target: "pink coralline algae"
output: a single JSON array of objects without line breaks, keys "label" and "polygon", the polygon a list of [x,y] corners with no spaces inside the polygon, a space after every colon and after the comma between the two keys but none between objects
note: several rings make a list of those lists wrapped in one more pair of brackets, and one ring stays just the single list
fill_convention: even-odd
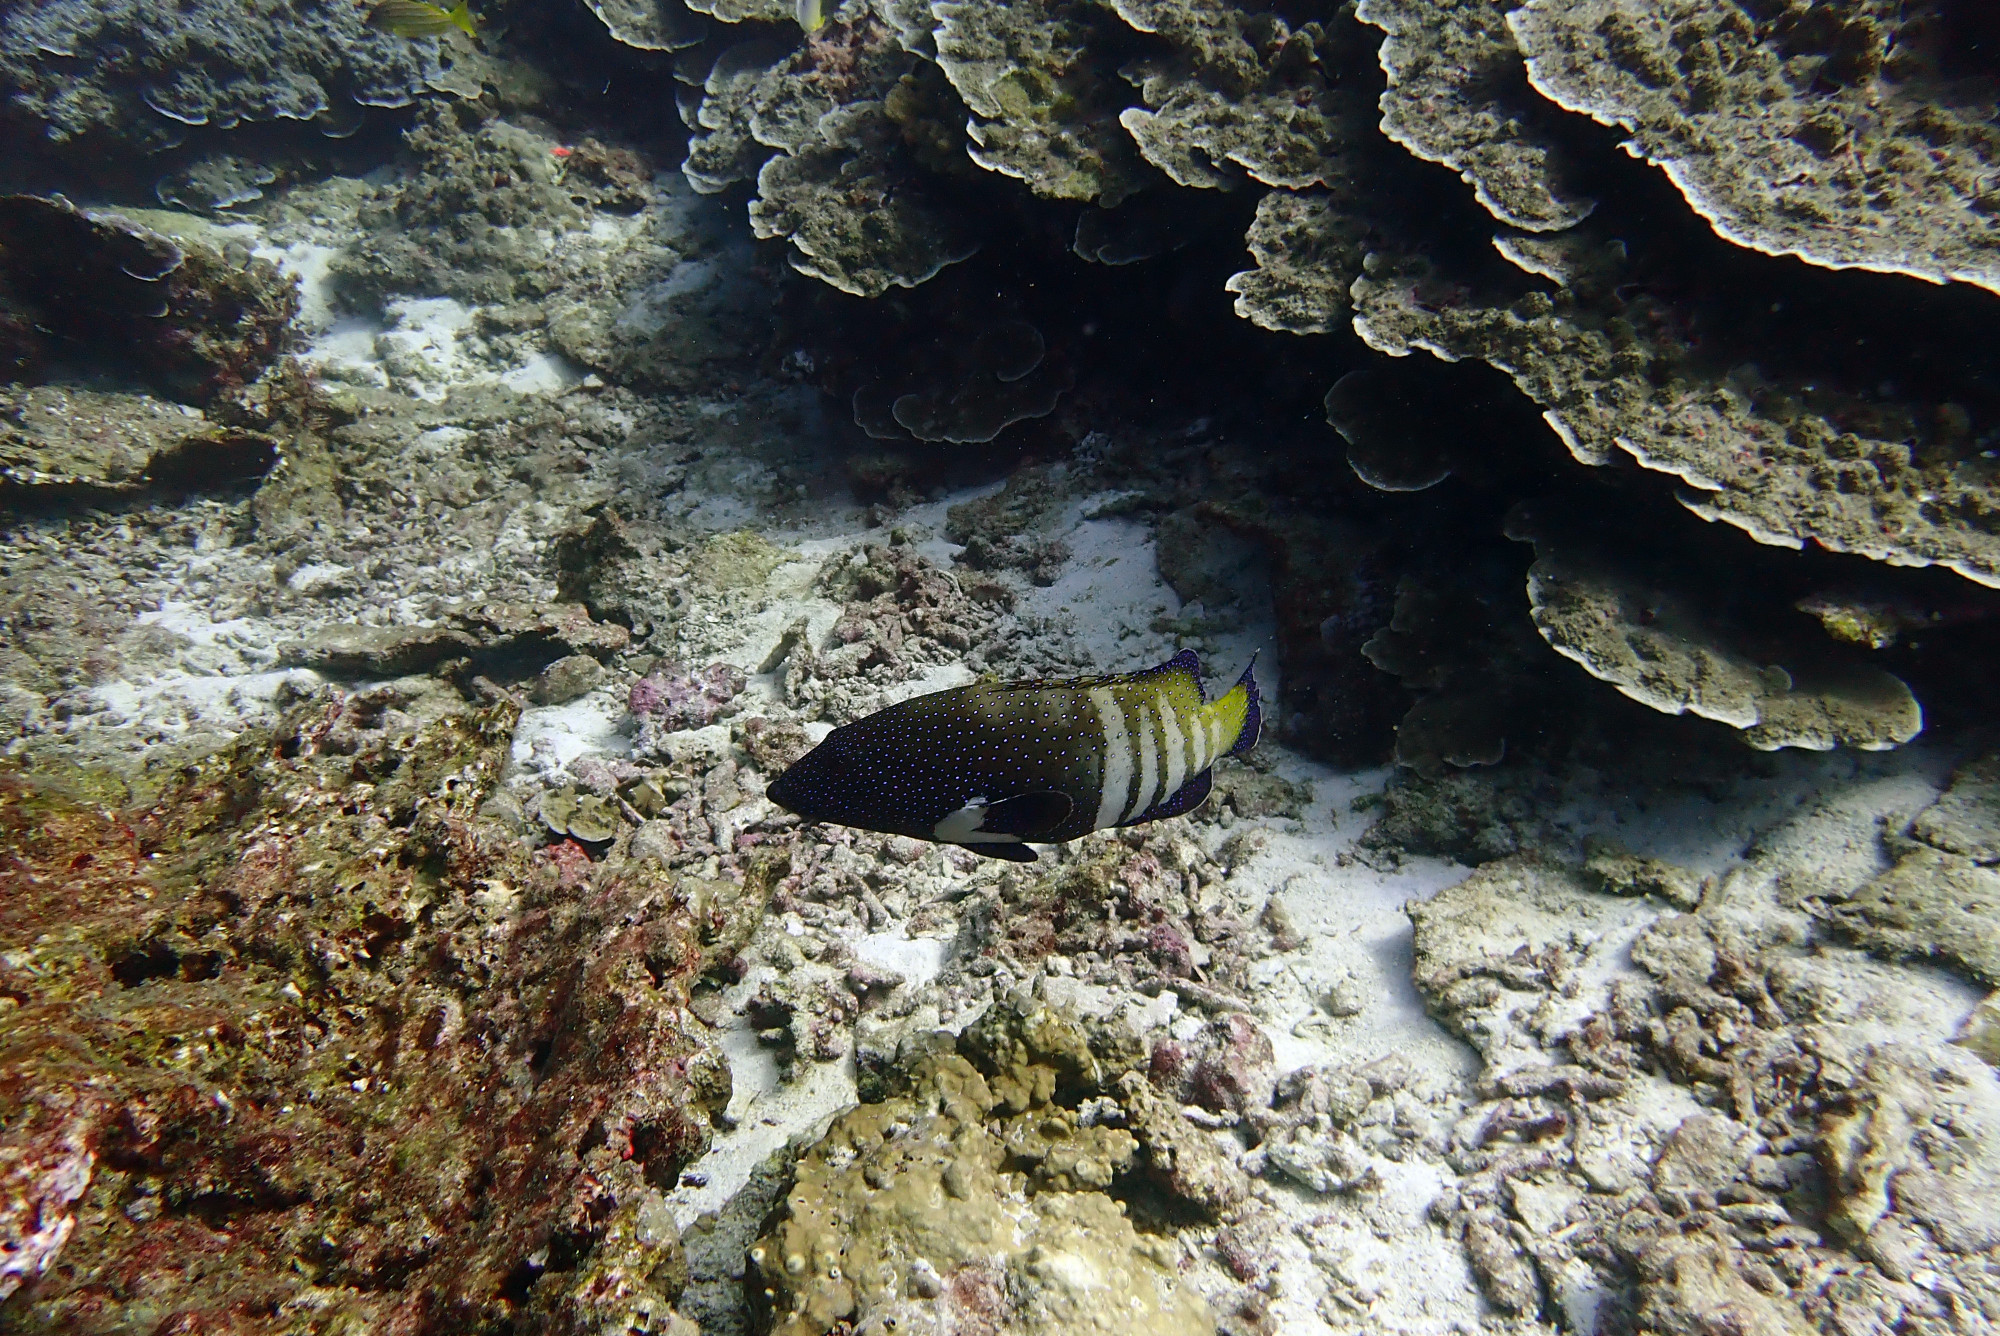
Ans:
[{"label": "pink coralline algae", "polygon": [[59,1089],[29,1102],[23,1116],[17,1116],[0,1142],[0,1299],[5,1299],[23,1284],[43,1274],[70,1236],[76,1224],[72,1206],[89,1184],[95,1157],[88,1143],[89,1132],[102,1113],[102,1101],[91,1094]]},{"label": "pink coralline algae", "polygon": [[644,728],[663,734],[701,728],[713,723],[745,687],[747,679],[742,670],[725,663],[713,663],[701,670],[691,670],[677,663],[662,666],[633,684],[628,697],[628,707]]},{"label": "pink coralline algae", "polygon": [[1270,1107],[1275,1087],[1275,1063],[1273,1043],[1250,1017],[1233,1013],[1213,1021],[1197,1036],[1192,1054],[1192,1069],[1185,1078],[1186,1092],[1195,1103],[1216,1113],[1255,1114]]}]

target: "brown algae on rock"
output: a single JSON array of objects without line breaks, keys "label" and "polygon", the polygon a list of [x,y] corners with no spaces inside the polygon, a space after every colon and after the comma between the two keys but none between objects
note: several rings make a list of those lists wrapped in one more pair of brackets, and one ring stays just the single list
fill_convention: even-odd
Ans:
[{"label": "brown algae on rock", "polygon": [[[495,781],[517,711],[505,701],[467,702],[435,684],[300,700],[273,734],[256,732],[171,779],[147,808],[128,812],[69,798],[39,774],[0,777],[0,810],[12,867],[4,908],[10,952],[5,1152],[11,1199],[32,1202],[40,1223],[8,1215],[9,1250],[39,1282],[8,1311],[23,1330],[81,1330],[108,1306],[156,1325],[234,1306],[303,1303],[373,1327],[428,1306],[453,1307],[463,1330],[498,1330],[520,1315],[550,1330],[582,1330],[671,1303],[685,1277],[676,1240],[641,1225],[648,1199],[706,1144],[708,1113],[728,1098],[728,1069],[683,1013],[696,955],[676,912],[672,879],[538,858],[476,813]],[[72,1220],[89,1246],[56,1252]],[[161,1287],[161,1256],[173,1257],[172,1284]]]}]

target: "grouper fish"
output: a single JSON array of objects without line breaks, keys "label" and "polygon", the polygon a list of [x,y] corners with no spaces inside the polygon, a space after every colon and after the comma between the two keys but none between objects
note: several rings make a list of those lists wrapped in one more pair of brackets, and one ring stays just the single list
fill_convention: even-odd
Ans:
[{"label": "grouper fish", "polygon": [[1136,673],[1049,681],[1000,682],[994,679],[915,697],[836,729],[768,787],[770,800],[806,819],[961,845],[982,856],[1029,863],[1037,858],[1029,844],[1071,841],[1095,830],[1152,821],[1194,811],[1211,793],[1211,767],[1220,756],[1244,754],[1257,742],[1262,719],[1253,659],[1236,684],[1216,701],[1205,700],[1197,654],[1185,649],[1160,666]]}]

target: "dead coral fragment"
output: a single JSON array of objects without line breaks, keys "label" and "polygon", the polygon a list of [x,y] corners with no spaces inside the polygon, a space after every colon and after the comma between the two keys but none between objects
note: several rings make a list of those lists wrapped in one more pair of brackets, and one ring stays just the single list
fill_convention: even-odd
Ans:
[{"label": "dead coral fragment", "polygon": [[935,5],[937,62],[974,116],[967,128],[970,158],[982,167],[1022,180],[1044,198],[1094,201],[1110,209],[1157,177],[1146,167],[1118,120],[1124,91],[1099,77],[1091,43],[1100,22],[1089,5],[1052,0],[1006,3],[1001,0],[940,0]]},{"label": "dead coral fragment", "polygon": [[1565,179],[1571,169],[1522,77],[1521,59],[1505,20],[1514,0],[1362,0],[1355,10],[1357,19],[1385,30],[1378,57],[1390,85],[1380,99],[1382,132],[1418,157],[1454,168],[1472,188],[1479,203],[1500,221],[1530,231],[1558,230],[1580,222],[1595,204],[1569,187]]},{"label": "dead coral fragment", "polygon": [[1697,212],[1733,243],[1834,268],[1857,267],[2000,290],[2000,231],[1993,182],[2000,167],[2000,136],[1991,88],[1951,76],[1941,65],[1955,57],[1949,4],[1859,0],[1843,4],[1716,5],[1708,0],[1533,0],[1508,16],[1535,88],[1559,105],[1630,132],[1627,150],[1661,167]]}]

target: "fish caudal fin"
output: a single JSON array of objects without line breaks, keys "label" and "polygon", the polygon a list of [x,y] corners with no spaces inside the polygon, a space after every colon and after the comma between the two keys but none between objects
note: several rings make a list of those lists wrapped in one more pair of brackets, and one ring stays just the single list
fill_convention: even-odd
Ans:
[{"label": "fish caudal fin", "polygon": [[469,8],[469,0],[461,0],[446,12],[446,17],[469,36],[477,37],[476,22]]},{"label": "fish caudal fin", "polygon": [[1205,708],[1224,722],[1224,737],[1233,737],[1233,741],[1220,751],[1219,755],[1242,756],[1255,746],[1261,731],[1261,697],[1254,675],[1256,657],[1254,653],[1250,663],[1233,688]]}]

